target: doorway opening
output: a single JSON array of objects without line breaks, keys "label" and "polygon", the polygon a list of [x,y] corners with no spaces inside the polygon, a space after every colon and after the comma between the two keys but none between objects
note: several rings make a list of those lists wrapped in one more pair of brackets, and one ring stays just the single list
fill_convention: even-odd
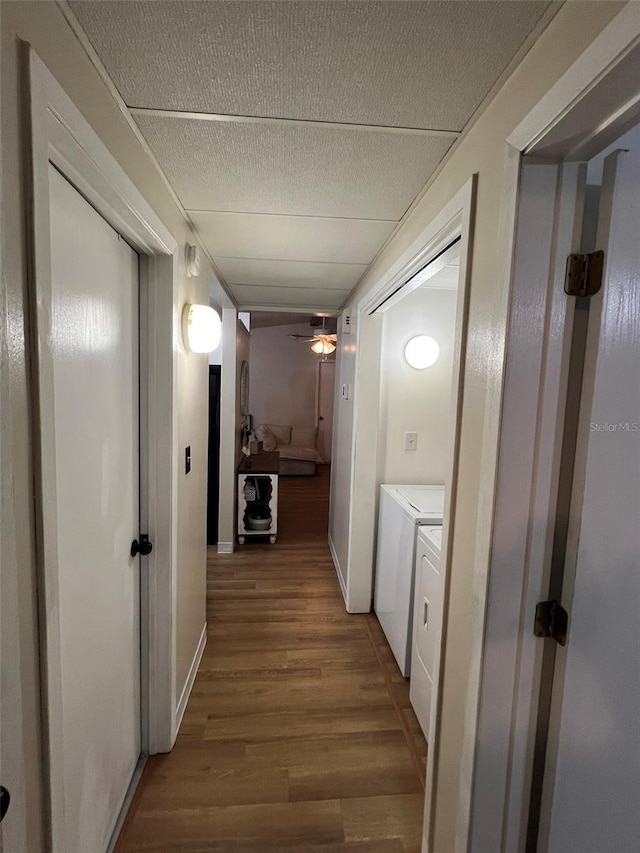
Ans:
[{"label": "doorway opening", "polygon": [[[491,569],[482,670],[482,686],[471,814],[471,849],[520,850],[550,853],[568,846],[587,851],[635,848],[638,828],[632,799],[637,788],[638,744],[635,710],[640,692],[637,668],[633,667],[638,629],[637,607],[627,604],[638,599],[637,574],[628,570],[640,557],[637,521],[640,477],[635,429],[640,408],[637,362],[638,177],[640,170],[637,64],[639,60],[637,10],[627,6],[599,41],[586,51],[509,137],[509,198],[514,200],[514,232],[503,235],[512,248],[510,310]],[[604,613],[616,613],[616,631],[611,635]],[[574,275],[579,263],[591,269],[589,276]],[[505,708],[498,719],[489,708]]]},{"label": "doorway opening", "polygon": [[222,370],[221,364],[209,363],[208,409],[208,458],[207,481],[207,545],[211,547],[217,545],[219,528],[220,477],[220,439],[221,417],[221,392]]},{"label": "doorway opening", "polygon": [[394,655],[398,676],[407,682],[410,704],[417,717],[420,734],[428,743],[422,830],[425,849],[430,846],[431,819],[437,792],[442,671],[440,666],[448,642],[459,661],[469,657],[468,635],[447,637],[449,600],[461,578],[452,578],[451,551],[454,529],[468,311],[468,289],[475,203],[475,178],[471,178],[356,307],[356,384],[354,388],[354,457],[350,480],[352,493],[349,524],[349,551],[346,566],[337,567],[349,612],[367,612],[373,607]]},{"label": "doorway opening", "polygon": [[446,482],[449,473],[454,411],[451,404],[459,272],[459,239],[446,252],[429,263],[414,278],[421,282],[407,293],[403,290],[376,310],[382,311],[382,350],[380,356],[380,398],[378,468],[380,492],[374,583],[374,610],[389,641],[402,675],[411,679],[411,700],[425,736],[429,737],[433,683],[437,679],[436,662],[442,624],[443,576],[440,563]]},{"label": "doorway opening", "polygon": [[[540,306],[530,332],[537,340],[535,347],[514,349],[506,391],[501,454],[503,474],[524,497],[510,502],[511,528],[522,532],[510,540],[511,571],[521,564],[526,574],[516,576],[523,588],[513,701],[517,721],[512,750],[512,796],[507,806],[506,833],[529,853],[552,853],[572,845],[588,853],[608,846],[631,851],[637,842],[637,821],[631,819],[638,761],[635,713],[640,692],[640,680],[633,664],[638,628],[637,607],[626,605],[640,595],[636,573],[630,570],[640,556],[637,518],[640,496],[637,437],[640,419],[640,385],[635,354],[639,322],[637,298],[638,241],[637,210],[640,203],[640,129],[637,125],[590,159],[544,165],[524,158],[517,237],[511,335],[525,307],[522,282],[537,283],[529,297]],[[513,464],[516,423],[516,401],[526,370],[530,375],[527,387],[540,389],[519,411],[535,425],[535,441],[518,462],[522,470],[516,475]],[[584,292],[573,286],[571,256],[598,265]],[[500,572],[506,494],[504,483],[499,493],[496,568]],[[616,611],[615,638],[610,635],[602,614]],[[599,810],[598,803],[613,795],[617,809]],[[537,252],[527,251],[525,244],[537,232]],[[549,605],[557,615],[550,626],[543,616]],[[531,492],[522,488],[527,472],[534,478]],[[478,774],[486,773],[483,754],[479,754]],[[481,832],[478,789],[475,824]],[[519,556],[521,540],[527,551]]]},{"label": "doorway opening", "polygon": [[[239,381],[246,382],[244,406],[241,398],[241,452],[246,455],[239,469],[244,474],[238,482],[237,528],[239,545],[261,538],[267,513],[273,517],[268,531],[272,542],[286,534],[291,522],[286,516],[295,509],[288,500],[266,499],[262,493],[279,488],[281,498],[291,491],[295,491],[298,521],[302,521],[300,514],[308,512],[314,526],[326,531],[328,516],[326,497],[330,477],[337,336],[335,318],[272,312],[252,312],[245,321],[249,327],[250,343],[246,376]],[[269,463],[267,454],[274,454],[274,471],[257,476],[257,466]]]},{"label": "doorway opening", "polygon": [[[548,568],[548,599],[556,602],[567,623],[561,634],[552,631],[551,642],[543,642],[527,832],[527,853],[556,852],[572,843],[588,853],[608,844],[630,852],[636,844],[638,823],[628,817],[633,813],[639,755],[635,714],[640,696],[640,677],[632,661],[639,629],[636,605],[640,592],[635,566],[640,555],[637,519],[640,506],[640,382],[636,354],[640,316],[636,297],[639,264],[637,212],[640,207],[640,125],[636,125],[587,163],[580,174],[577,219],[582,215],[580,252],[599,268],[590,276],[589,295],[569,295],[567,324],[571,325],[562,439],[558,469],[553,541]],[[612,609],[617,612],[615,642],[592,616]],[[596,812],[600,801],[615,792],[616,807],[605,816]],[[583,737],[598,732],[594,745],[585,754]],[[536,636],[548,636],[540,626]]]}]

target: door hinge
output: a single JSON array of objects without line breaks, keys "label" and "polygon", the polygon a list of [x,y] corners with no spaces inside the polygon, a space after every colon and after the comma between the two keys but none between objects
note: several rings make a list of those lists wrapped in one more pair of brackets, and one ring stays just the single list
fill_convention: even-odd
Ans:
[{"label": "door hinge", "polygon": [[567,295],[579,297],[591,296],[595,294],[601,289],[602,283],[604,263],[604,252],[600,250],[586,254],[570,254],[567,259],[564,289]]},{"label": "door hinge", "polygon": [[534,631],[535,636],[543,638],[550,638],[556,641],[560,646],[566,646],[568,623],[568,613],[557,600],[541,601],[536,605]]}]

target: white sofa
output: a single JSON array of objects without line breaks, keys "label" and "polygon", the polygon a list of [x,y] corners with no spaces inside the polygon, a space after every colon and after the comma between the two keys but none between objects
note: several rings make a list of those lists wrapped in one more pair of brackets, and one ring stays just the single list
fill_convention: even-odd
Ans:
[{"label": "white sofa", "polygon": [[280,475],[314,475],[316,471],[316,463],[323,461],[316,447],[317,433],[317,427],[301,427],[286,425],[260,424],[255,430],[256,439],[263,442],[263,450],[268,451],[278,451],[280,455]]}]

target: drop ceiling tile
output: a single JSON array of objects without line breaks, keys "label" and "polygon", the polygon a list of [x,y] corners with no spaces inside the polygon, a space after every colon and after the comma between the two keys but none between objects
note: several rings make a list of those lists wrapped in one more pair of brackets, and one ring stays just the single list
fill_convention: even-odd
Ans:
[{"label": "drop ceiling tile", "polygon": [[327,260],[338,263],[354,263],[369,264],[397,224],[393,221],[342,219],[196,211],[188,211],[193,223],[211,255],[238,258],[253,258],[314,261]]},{"label": "drop ceiling tile", "polygon": [[264,260],[237,258],[223,258],[215,257],[214,259],[227,284],[231,285],[236,284],[314,288],[320,289],[327,288],[350,290],[358,281],[368,266],[310,262]]},{"label": "drop ceiling tile", "polygon": [[393,220],[399,220],[451,145],[453,138],[304,126],[290,126],[232,123],[137,115],[136,121],[186,209]]},{"label": "drop ceiling tile", "polygon": [[519,2],[464,0],[444,2],[295,2],[224,2],[135,2],[71,2],[71,6],[128,105],[168,109],[447,129],[461,129],[536,25],[549,3],[524,0]]},{"label": "drop ceiling tile", "polygon": [[280,308],[285,307],[296,307],[310,311],[319,310],[337,310],[345,301],[347,295],[344,291],[328,290],[311,290],[304,288],[274,287],[264,287],[241,285],[232,285],[230,289],[241,310],[246,307],[255,306]]}]

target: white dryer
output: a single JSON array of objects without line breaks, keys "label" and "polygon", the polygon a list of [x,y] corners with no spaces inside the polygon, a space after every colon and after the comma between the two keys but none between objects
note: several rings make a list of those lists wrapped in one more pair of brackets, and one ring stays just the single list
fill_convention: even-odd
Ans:
[{"label": "white dryer", "polygon": [[444,585],[441,565],[442,527],[421,527],[417,536],[413,639],[410,691],[410,700],[425,737],[430,740],[430,728],[433,688],[437,675],[436,669],[439,661],[442,626],[443,598]]},{"label": "white dryer", "polygon": [[420,525],[443,525],[444,485],[382,485],[380,495],[374,601],[374,609],[403,675],[409,677],[411,665],[412,626],[416,535]]}]

